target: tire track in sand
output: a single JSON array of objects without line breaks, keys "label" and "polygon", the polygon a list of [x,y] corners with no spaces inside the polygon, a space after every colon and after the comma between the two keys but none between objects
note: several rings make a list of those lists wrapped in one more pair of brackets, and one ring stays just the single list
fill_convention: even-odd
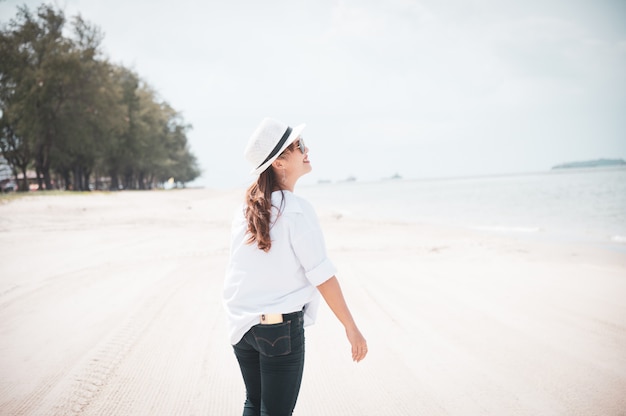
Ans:
[{"label": "tire track in sand", "polygon": [[97,399],[99,394],[114,374],[116,370],[150,326],[154,319],[167,304],[177,291],[187,283],[188,278],[179,278],[180,275],[170,272],[157,284],[152,287],[152,294],[130,317],[91,358],[86,366],[74,377],[75,383],[68,397],[62,399],[58,405],[54,406],[53,415],[80,415],[85,413],[91,403]]},{"label": "tire track in sand", "polygon": [[[52,302],[60,304],[71,302],[73,295],[93,283],[89,277],[92,268],[82,268],[65,274],[58,273],[36,285],[16,286],[10,292],[9,300],[3,297],[7,292],[0,295],[0,329],[3,333],[10,334],[10,339],[4,339],[0,349],[7,352],[0,361],[0,373],[11,381],[0,383],[0,415],[25,415],[38,414],[32,409],[39,408],[64,381],[75,364],[71,358],[73,354],[60,347],[56,341],[56,319],[60,319],[54,314],[59,308],[49,309]],[[29,342],[39,347],[33,349],[31,344],[21,347],[28,352],[24,355],[16,355],[13,351],[16,347],[12,340],[25,336],[30,335]],[[45,366],[47,370],[43,376],[27,378],[17,376],[21,374],[33,373],[29,366],[41,367]],[[41,327],[35,334],[26,332],[16,332],[16,328],[29,328],[37,325]],[[53,365],[41,361],[42,354],[57,358],[51,360]],[[71,336],[72,331],[65,331],[64,335]],[[26,308],[28,314],[23,313]]]}]

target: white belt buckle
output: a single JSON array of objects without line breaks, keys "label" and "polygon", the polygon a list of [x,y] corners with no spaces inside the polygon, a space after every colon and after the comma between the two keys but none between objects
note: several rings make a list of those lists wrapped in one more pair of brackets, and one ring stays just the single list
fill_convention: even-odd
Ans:
[{"label": "white belt buckle", "polygon": [[260,318],[260,323],[264,325],[274,324],[283,322],[283,315],[281,314],[262,314]]}]

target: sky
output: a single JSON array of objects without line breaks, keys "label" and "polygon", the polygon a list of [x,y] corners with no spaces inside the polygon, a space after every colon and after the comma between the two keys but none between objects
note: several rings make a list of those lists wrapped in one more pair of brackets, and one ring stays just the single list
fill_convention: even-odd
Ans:
[{"label": "sky", "polygon": [[[253,178],[242,153],[248,139],[264,117],[272,117],[292,125],[307,123],[303,136],[314,170],[300,182],[341,181],[351,176],[363,181],[377,180],[397,174],[412,179],[541,172],[563,162],[604,158],[626,158],[626,0],[305,0],[164,1],[160,0],[55,0],[67,17],[79,15],[102,30],[104,55],[111,61],[133,69],[194,127],[187,136],[204,174],[191,185],[225,189],[248,185]],[[5,23],[16,14],[16,5],[26,4],[34,10],[42,1],[0,0],[0,21]]]}]

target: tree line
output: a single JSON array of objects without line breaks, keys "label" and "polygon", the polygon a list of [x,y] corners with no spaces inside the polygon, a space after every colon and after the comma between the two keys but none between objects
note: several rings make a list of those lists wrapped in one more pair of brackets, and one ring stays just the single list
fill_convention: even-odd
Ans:
[{"label": "tree line", "polygon": [[150,189],[173,178],[177,182],[186,183],[201,175],[196,158],[190,149],[186,135],[191,126],[184,121],[182,115],[160,98],[156,92],[133,71],[121,65],[114,64],[104,57],[101,48],[102,32],[79,15],[72,18],[70,36],[62,34],[67,22],[63,12],[50,5],[40,5],[34,13],[25,6],[18,7],[16,16],[0,28],[0,150],[16,177],[21,176],[20,190],[28,190],[27,170],[34,169],[39,190],[63,188],[85,191],[94,186],[100,189]]}]

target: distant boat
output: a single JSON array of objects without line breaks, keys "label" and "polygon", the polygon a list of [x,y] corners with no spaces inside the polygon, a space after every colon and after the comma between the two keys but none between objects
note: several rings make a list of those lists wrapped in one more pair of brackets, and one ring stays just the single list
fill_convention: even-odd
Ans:
[{"label": "distant boat", "polygon": [[622,159],[596,159],[598,160],[582,161],[570,162],[557,165],[552,167],[552,169],[558,169],[581,168],[586,168],[609,167],[626,166],[626,162]]}]

